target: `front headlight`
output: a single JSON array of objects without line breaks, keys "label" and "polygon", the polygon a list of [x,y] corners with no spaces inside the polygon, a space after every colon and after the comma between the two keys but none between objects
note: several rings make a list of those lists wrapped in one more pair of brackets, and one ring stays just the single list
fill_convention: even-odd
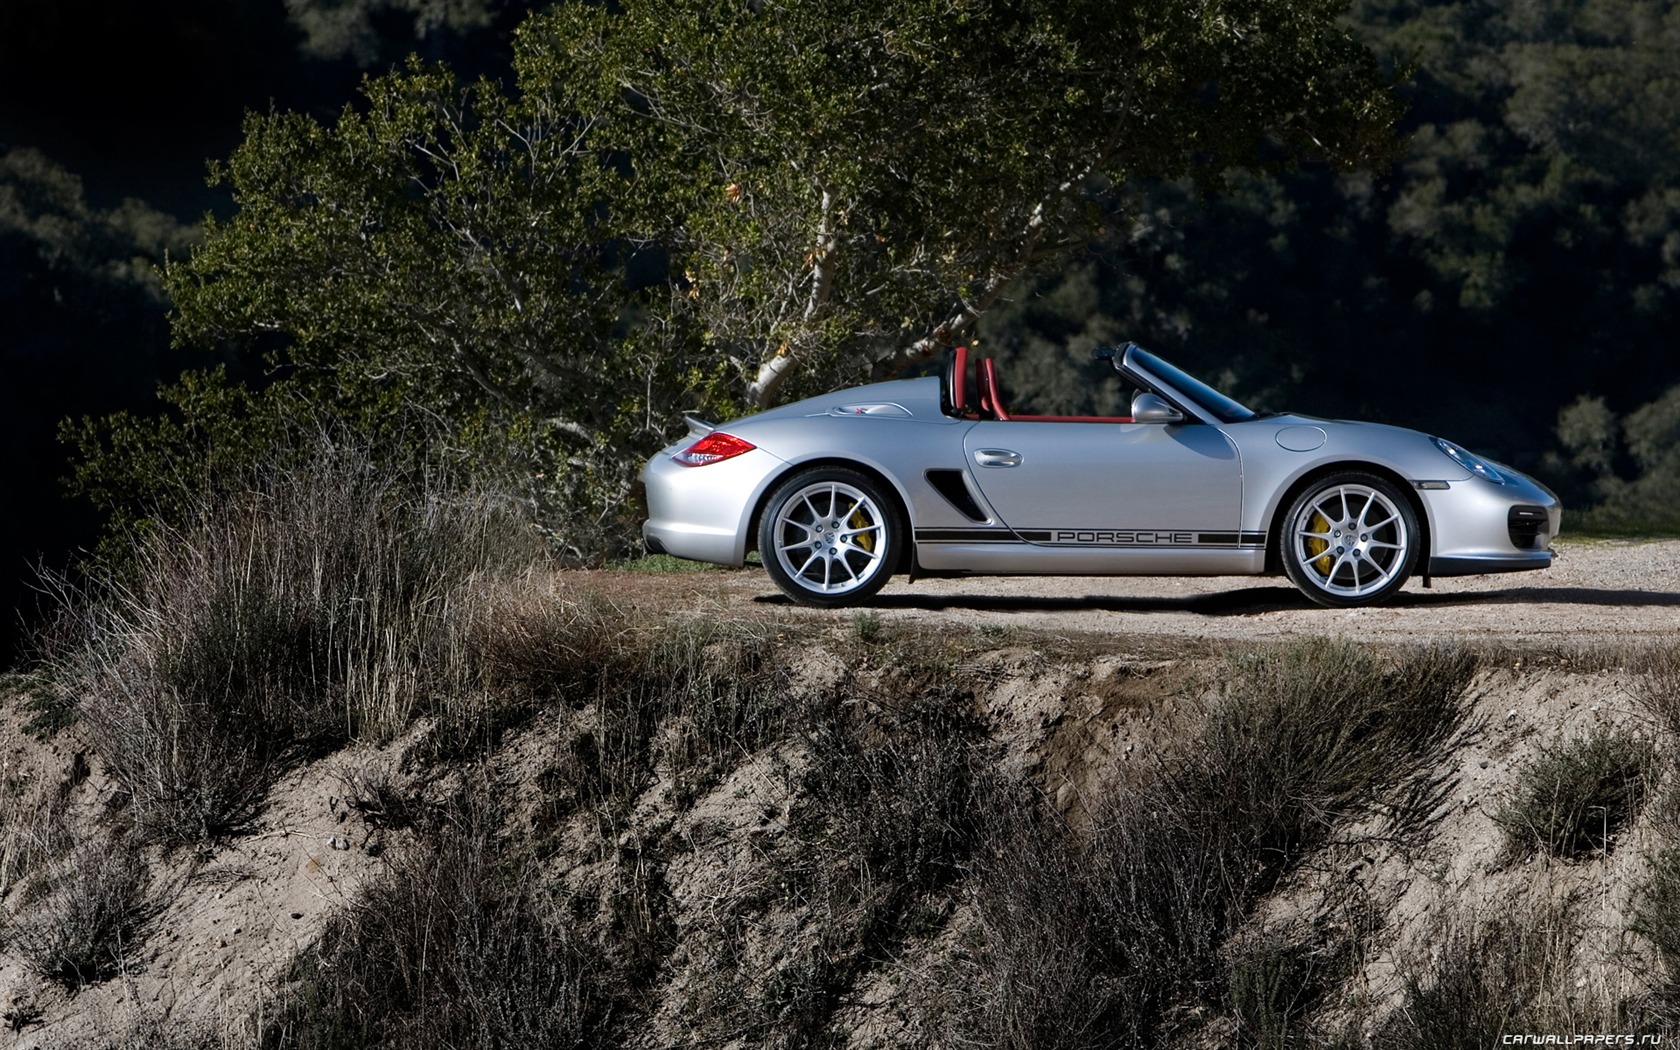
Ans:
[{"label": "front headlight", "polygon": [[1434,438],[1435,444],[1448,456],[1465,469],[1478,476],[1493,483],[1502,485],[1506,482],[1502,474],[1491,465],[1474,454],[1453,442],[1439,438]]}]

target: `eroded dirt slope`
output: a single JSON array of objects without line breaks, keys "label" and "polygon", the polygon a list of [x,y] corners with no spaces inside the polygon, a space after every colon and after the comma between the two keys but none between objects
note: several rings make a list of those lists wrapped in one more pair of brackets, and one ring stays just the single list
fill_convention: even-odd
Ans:
[{"label": "eroded dirt slope", "polygon": [[[1495,814],[1544,745],[1616,725],[1673,747],[1633,697],[1641,651],[1680,638],[1680,542],[1564,544],[1551,572],[1413,584],[1391,608],[1347,612],[1318,609],[1272,580],[1022,580],[894,582],[868,614],[812,612],[785,604],[760,572],[569,573],[563,589],[665,614],[791,622],[810,632],[794,691],[816,692],[834,680],[878,681],[892,669],[853,664],[859,635],[966,639],[961,673],[1005,771],[1031,779],[1072,823],[1182,731],[1184,710],[1217,690],[1231,648],[1282,638],[1350,638],[1388,644],[1463,642],[1487,651],[1467,694],[1472,715],[1429,780],[1432,802],[1422,837],[1398,836],[1379,816],[1342,830],[1259,907],[1249,927],[1254,938],[1327,938],[1356,953],[1326,1010],[1348,1003],[1347,1025],[1371,1024],[1402,1002],[1408,980],[1428,971],[1452,930],[1476,929],[1516,906],[1539,915],[1567,906],[1575,920],[1553,947],[1563,995],[1614,1001],[1637,993],[1656,966],[1649,945],[1629,930],[1634,896],[1662,832],[1645,818],[1621,832],[1613,849],[1570,864],[1502,857]],[[249,834],[196,851],[146,852],[152,914],[137,943],[125,944],[114,973],[77,990],[28,970],[14,951],[0,957],[0,1047],[147,1045],[146,1033],[199,1030],[240,1046],[287,995],[292,963],[404,846],[404,832],[383,830],[350,803],[361,783],[404,783],[420,796],[444,794],[454,773],[404,765],[410,741],[350,748],[287,773]],[[717,916],[777,893],[764,860],[789,847],[797,784],[811,760],[809,739],[746,753],[698,796],[674,804],[671,781],[655,779],[616,834],[672,844],[659,893],[677,944],[661,965],[644,1046],[675,1045],[700,1036],[691,1016],[724,947],[771,974],[816,951],[811,914],[786,900],[745,913],[731,947],[717,944]],[[32,712],[27,692],[13,692],[0,712],[0,770],[8,800],[4,819],[31,823],[26,838],[98,842],[122,803],[74,726],[45,739],[26,730]],[[925,1042],[929,978],[964,947],[974,921],[958,898],[928,928],[855,974],[833,1017],[860,1047]],[[573,724],[557,713],[506,736],[489,763],[497,788],[519,813],[540,812]],[[556,826],[548,872],[558,883],[590,877],[602,854],[567,861],[567,842],[596,843],[594,826],[581,821]],[[29,911],[28,880],[8,885],[0,903],[13,916]]]}]

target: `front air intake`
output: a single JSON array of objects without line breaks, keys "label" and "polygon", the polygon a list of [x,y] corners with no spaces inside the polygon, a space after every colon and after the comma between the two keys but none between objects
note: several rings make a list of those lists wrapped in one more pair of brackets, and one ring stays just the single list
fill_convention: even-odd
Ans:
[{"label": "front air intake", "polygon": [[1547,539],[1549,517],[1545,508],[1531,505],[1518,505],[1510,508],[1508,515],[1508,532],[1512,545],[1521,550],[1537,550],[1544,546]]}]

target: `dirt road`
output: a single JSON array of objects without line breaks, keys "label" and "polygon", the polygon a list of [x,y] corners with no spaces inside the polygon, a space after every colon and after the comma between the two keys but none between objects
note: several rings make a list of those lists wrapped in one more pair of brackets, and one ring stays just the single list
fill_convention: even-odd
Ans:
[{"label": "dirt road", "polygon": [[[1436,580],[1429,590],[1415,577],[1389,606],[1335,611],[1311,604],[1282,578],[1010,578],[892,581],[869,606],[886,622],[991,626],[1074,634],[1165,635],[1182,639],[1261,638],[1301,635],[1350,635],[1390,641],[1458,640],[1568,646],[1578,643],[1680,641],[1680,541],[1558,541],[1555,565],[1544,571]],[[666,574],[583,572],[577,582],[623,600],[720,613],[850,621],[854,613],[801,609],[786,600],[758,567],[748,569]]]}]

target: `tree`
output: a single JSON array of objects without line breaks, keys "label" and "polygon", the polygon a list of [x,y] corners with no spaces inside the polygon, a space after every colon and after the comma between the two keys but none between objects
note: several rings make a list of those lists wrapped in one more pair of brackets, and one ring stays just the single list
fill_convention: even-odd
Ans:
[{"label": "tree", "polygon": [[[366,102],[329,126],[286,112],[249,118],[244,142],[219,174],[235,191],[237,214],[208,224],[205,247],[166,271],[181,342],[237,345],[266,354],[276,372],[257,413],[337,418],[414,440],[426,453],[476,457],[522,476],[578,555],[603,549],[634,523],[634,470],[683,406],[725,415],[869,375],[895,375],[964,335],[1014,282],[1067,256],[1096,233],[1114,189],[1130,180],[1287,165],[1309,155],[1346,167],[1388,156],[1397,105],[1373,58],[1337,22],[1341,5],[1323,0],[1221,0],[1195,5],[1078,0],[779,3],[639,0],[613,8],[573,3],[527,21],[518,33],[513,85],[456,85],[446,68],[420,65],[366,83]],[[198,396],[179,405],[229,403]]]},{"label": "tree", "polygon": [[[205,363],[203,356],[172,355],[156,265],[170,252],[185,253],[197,232],[132,198],[108,208],[90,202],[80,179],[36,150],[0,150],[0,376],[0,448],[4,448],[4,483],[9,512],[0,523],[0,608],[34,611],[42,566],[60,569],[75,546],[93,543],[99,525],[91,510],[59,501],[67,451],[54,438],[59,421],[69,413],[108,413],[147,404],[160,371]],[[10,662],[22,623],[17,615],[0,625],[0,663]]]},{"label": "tree", "polygon": [[154,432],[165,441],[196,432],[202,458],[252,427],[276,434],[343,424],[417,458],[461,460],[520,479],[521,491],[567,528],[566,543],[579,557],[624,534],[637,452],[658,441],[664,422],[649,405],[650,389],[669,396],[679,388],[680,357],[647,352],[629,315],[636,297],[623,280],[623,260],[601,223],[600,204],[624,193],[625,175],[601,162],[582,122],[538,93],[509,96],[487,81],[461,88],[446,69],[413,63],[405,73],[367,81],[365,110],[346,110],[330,128],[302,115],[279,113],[248,119],[244,142],[216,176],[231,185],[239,211],[228,221],[209,220],[204,248],[166,270],[177,340],[232,345],[266,355],[278,378],[239,413],[240,427],[191,418],[196,405],[220,414],[232,401],[208,388],[171,393],[188,424]]},{"label": "tree", "polygon": [[[1513,5],[1490,0],[1357,0],[1350,23],[1374,51],[1402,56],[1414,71],[1400,91],[1409,106],[1397,128],[1408,148],[1390,170],[1345,173],[1313,165],[1282,173],[1237,172],[1212,191],[1198,180],[1138,180],[1130,187],[1137,200],[1094,246],[1096,276],[1054,271],[1009,293],[1020,302],[988,316],[980,330],[1023,412],[1033,411],[1045,354],[1064,372],[1074,354],[1089,358],[1087,329],[1137,339],[1258,407],[1400,422],[1444,434],[1547,481],[1573,510],[1600,499],[1595,472],[1571,461],[1578,450],[1547,457],[1559,410],[1589,393],[1611,417],[1622,417],[1680,379],[1680,356],[1665,351],[1680,320],[1680,70],[1671,59],[1680,45],[1680,7],[1671,0],[1591,0]],[[1067,284],[1096,291],[1078,315],[1064,312]],[[1616,455],[1615,475],[1627,475],[1639,465],[1630,452]]]},{"label": "tree", "polygon": [[601,118],[596,139],[635,159],[638,206],[623,213],[627,236],[665,246],[679,265],[688,318],[707,349],[726,360],[744,405],[764,408],[801,369],[809,391],[868,373],[888,377],[960,339],[1018,278],[1065,258],[1097,233],[1101,198],[1129,180],[1199,173],[1211,180],[1235,166],[1293,161],[1307,154],[1349,166],[1386,156],[1397,106],[1373,59],[1337,24],[1340,3],[1164,4],[1144,0],[1067,2],[747,3],[725,9],[704,0],[628,4],[623,14],[575,4],[526,24],[521,83],[565,92]]}]

